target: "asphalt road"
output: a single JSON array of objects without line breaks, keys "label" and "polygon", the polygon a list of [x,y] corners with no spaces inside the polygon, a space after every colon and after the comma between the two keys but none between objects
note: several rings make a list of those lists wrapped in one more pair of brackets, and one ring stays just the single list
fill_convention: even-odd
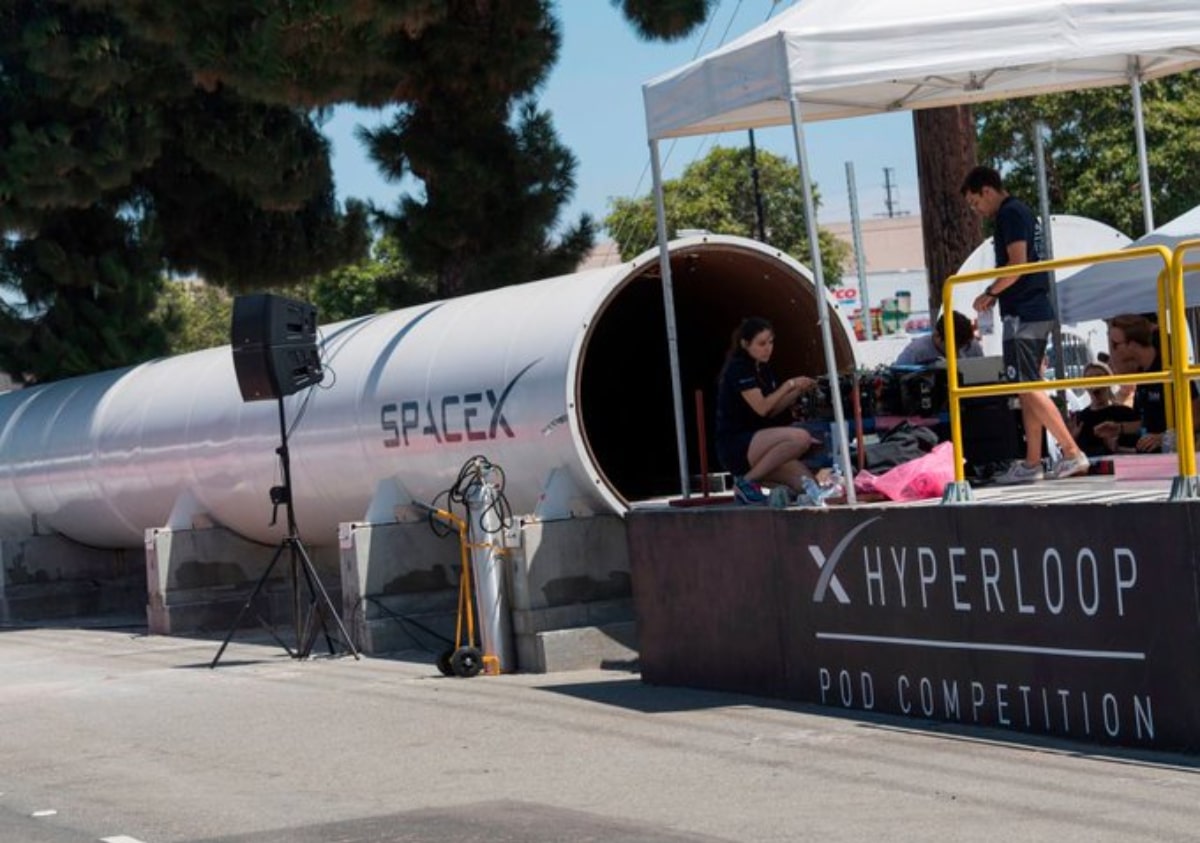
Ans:
[{"label": "asphalt road", "polygon": [[157,637],[119,630],[41,629],[0,631],[0,843],[463,843],[778,841],[939,840],[1178,841],[1200,838],[1200,759],[1034,740],[1014,734],[956,729],[915,721],[843,716],[820,709],[728,694],[645,686],[635,673],[609,671],[444,679],[423,653],[394,659],[346,657],[293,661],[279,648],[234,641],[215,670],[208,669],[218,641]]}]

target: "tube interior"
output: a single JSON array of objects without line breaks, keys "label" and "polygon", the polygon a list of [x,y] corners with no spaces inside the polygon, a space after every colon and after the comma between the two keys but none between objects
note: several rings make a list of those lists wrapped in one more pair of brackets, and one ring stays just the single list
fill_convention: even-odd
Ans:
[{"label": "tube interior", "polygon": [[[661,281],[657,260],[642,266],[617,289],[597,315],[583,351],[579,388],[582,428],[593,462],[611,489],[628,504],[681,492]],[[704,415],[704,455],[709,472],[721,472],[713,444],[717,378],[736,327],[745,316],[763,316],[773,323],[777,339],[771,365],[779,378],[800,375],[816,377],[826,373],[819,326],[818,303],[808,279],[768,253],[720,243],[701,243],[671,251],[671,261],[689,474],[699,476],[702,464],[696,393],[702,392]],[[854,363],[852,345],[839,321],[833,321],[834,348],[839,370],[847,371]]]}]

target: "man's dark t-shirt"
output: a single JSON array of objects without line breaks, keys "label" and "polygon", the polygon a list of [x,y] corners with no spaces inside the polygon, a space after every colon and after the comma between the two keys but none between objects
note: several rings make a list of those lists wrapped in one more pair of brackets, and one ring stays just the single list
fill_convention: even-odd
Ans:
[{"label": "man's dark t-shirt", "polygon": [[[1025,203],[1008,195],[1002,202],[995,217],[993,241],[997,268],[1008,265],[1008,246],[1012,243],[1024,241],[1026,245],[1026,263],[1033,263],[1043,259],[1042,230],[1039,220]],[[1049,274],[1045,271],[1023,275],[998,297],[1000,316],[1017,316],[1023,323],[1053,321],[1054,313],[1050,299]]]},{"label": "man's dark t-shirt", "polygon": [[[1135,390],[1134,407],[1141,419],[1143,427],[1147,433],[1162,433],[1173,424],[1167,423],[1165,395],[1167,384],[1161,383],[1143,383],[1137,385]],[[1155,358],[1149,367],[1142,371],[1153,372],[1161,371],[1163,367],[1161,355],[1156,346]],[[1190,386],[1190,399],[1194,400],[1199,393],[1193,381]]]}]

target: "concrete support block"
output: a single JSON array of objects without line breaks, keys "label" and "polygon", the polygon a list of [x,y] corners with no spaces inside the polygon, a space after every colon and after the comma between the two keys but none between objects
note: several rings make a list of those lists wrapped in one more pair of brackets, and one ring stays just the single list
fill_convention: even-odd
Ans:
[{"label": "concrete support block", "polygon": [[375,654],[417,648],[438,652],[447,646],[443,639],[453,640],[457,610],[461,549],[456,532],[439,538],[424,518],[401,522],[375,524],[349,522],[339,525],[339,549],[341,564],[341,590],[344,622],[362,653]]},{"label": "concrete support block", "polygon": [[523,672],[544,672],[598,667],[604,664],[629,664],[636,659],[636,631],[634,627],[631,585],[625,523],[621,517],[604,515],[584,518],[521,524],[519,547],[511,554],[513,622],[518,665]]},{"label": "concrete support block", "polygon": [[[291,550],[250,542],[223,528],[173,529],[163,527],[147,530],[145,547],[146,611],[150,633],[158,634],[227,631],[251,593],[275,558],[279,555],[257,601],[242,620],[243,626],[257,626],[260,619],[269,625],[286,628],[295,619],[295,598],[306,611],[310,595],[301,566],[295,566],[300,577],[298,590],[294,586]],[[319,577],[336,605],[339,589],[336,548],[304,546]]]},{"label": "concrete support block", "polygon": [[[518,670],[532,672],[630,664],[637,658],[627,546],[623,519],[612,515],[521,524],[498,539],[507,549],[505,579]],[[339,530],[344,621],[362,652],[374,654],[418,647],[438,653],[454,638],[461,555],[457,534],[437,538],[423,517],[403,523],[343,523]]]},{"label": "concrete support block", "polygon": [[513,555],[515,567],[513,604],[516,611],[537,610],[587,602],[631,598],[631,583],[627,542],[624,520],[617,516],[602,515],[593,517],[545,522],[529,522],[521,525],[521,553]]},{"label": "concrete support block", "polygon": [[606,625],[543,631],[529,641],[535,646],[527,655],[528,663],[527,672],[545,673],[594,668],[636,670],[638,659],[635,621],[630,620]]},{"label": "concrete support block", "polygon": [[83,546],[57,535],[0,540],[0,622],[8,624],[63,619],[93,619],[99,616],[141,620],[146,598],[144,571],[141,554],[136,551],[99,549]]}]

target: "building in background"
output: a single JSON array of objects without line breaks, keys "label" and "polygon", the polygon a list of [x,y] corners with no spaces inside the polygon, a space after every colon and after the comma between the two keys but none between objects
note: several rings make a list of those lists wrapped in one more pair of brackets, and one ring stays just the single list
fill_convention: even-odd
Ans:
[{"label": "building in background", "polygon": [[[866,287],[876,336],[897,333],[916,333],[929,330],[929,310],[928,279],[924,261],[921,220],[919,216],[904,215],[894,217],[865,219],[860,224],[861,239],[865,260]],[[861,321],[864,305],[853,247],[853,235],[849,221],[821,224],[851,248],[851,257],[842,279],[842,285],[834,294],[843,312],[861,338],[863,334]]]}]

